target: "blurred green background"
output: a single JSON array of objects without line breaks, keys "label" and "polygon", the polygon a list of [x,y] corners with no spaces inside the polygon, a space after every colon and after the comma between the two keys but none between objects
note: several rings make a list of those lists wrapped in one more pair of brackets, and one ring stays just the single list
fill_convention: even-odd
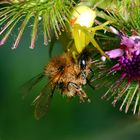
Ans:
[{"label": "blurred green background", "polygon": [[[73,101],[68,101],[67,99],[56,93],[53,100],[49,111],[45,117],[38,121],[34,119],[33,111],[34,109],[31,105],[35,95],[33,94],[37,94],[41,88],[41,85],[34,90],[25,100],[22,100],[22,96],[19,87],[27,81],[36,75],[42,72],[44,65],[48,63],[49,58],[48,53],[48,48],[43,45],[43,40],[42,33],[38,34],[38,39],[36,44],[36,48],[32,50],[28,48],[30,43],[29,27],[26,31],[23,37],[19,46],[16,50],[11,50],[12,44],[16,37],[17,29],[12,33],[9,39],[6,44],[0,47],[0,140],[54,140],[58,139],[63,140],[116,140],[134,140],[140,139],[140,123],[139,119],[130,114],[126,114],[123,112],[119,112],[117,107],[113,108],[110,101],[108,102],[100,99],[101,94],[104,89],[101,89],[97,91],[94,91],[88,87],[85,89],[87,93],[91,99],[91,103],[79,103],[78,97],[72,100]],[[53,50],[53,55],[61,53],[62,49],[59,42],[56,42],[54,52]]]}]

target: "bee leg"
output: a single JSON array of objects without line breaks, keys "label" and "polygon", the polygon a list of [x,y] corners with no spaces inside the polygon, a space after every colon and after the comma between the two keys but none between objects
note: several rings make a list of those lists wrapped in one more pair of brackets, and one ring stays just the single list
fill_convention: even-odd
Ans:
[{"label": "bee leg", "polygon": [[67,96],[71,97],[75,96],[78,88],[79,88],[77,84],[72,82],[69,82],[67,85]]},{"label": "bee leg", "polygon": [[86,94],[82,89],[82,88],[75,83],[71,82],[69,82],[68,85],[68,89],[69,91],[73,91],[73,94],[77,93],[78,96],[79,94],[80,100],[80,101],[84,102],[85,100],[85,99],[89,101],[89,100]]},{"label": "bee leg", "polygon": [[96,89],[95,88],[91,83],[92,78],[93,80],[94,74],[94,70],[90,68],[90,72],[92,75],[88,78],[86,78],[87,83],[92,89]]},{"label": "bee leg", "polygon": [[88,102],[91,102],[87,95],[82,89],[81,87],[79,90],[81,97],[80,95],[80,100],[83,102],[85,102],[85,98]]},{"label": "bee leg", "polygon": [[90,73],[92,74],[89,79],[89,82],[94,76],[94,70],[90,68]]}]

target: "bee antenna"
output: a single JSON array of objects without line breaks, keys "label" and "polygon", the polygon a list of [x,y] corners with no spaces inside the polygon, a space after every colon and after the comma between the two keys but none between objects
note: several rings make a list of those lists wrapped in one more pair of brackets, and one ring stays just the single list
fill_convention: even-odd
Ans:
[{"label": "bee antenna", "polygon": [[95,87],[91,84],[89,79],[87,78],[86,77],[87,83],[94,91],[95,89]]}]

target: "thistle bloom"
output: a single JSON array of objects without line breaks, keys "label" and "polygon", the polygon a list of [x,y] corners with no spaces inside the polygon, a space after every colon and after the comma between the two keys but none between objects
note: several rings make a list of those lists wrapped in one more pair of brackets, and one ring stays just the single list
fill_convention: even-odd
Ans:
[{"label": "thistle bloom", "polygon": [[[109,71],[106,71],[107,76],[111,76],[111,79],[116,81],[110,86],[110,88],[109,89],[103,97],[103,98],[107,96],[111,91],[112,93],[112,95],[107,99],[110,99],[110,97],[114,97],[114,99],[112,103],[115,107],[115,105],[118,100],[122,100],[123,101],[120,107],[120,110],[122,110],[124,106],[125,105],[126,105],[125,109],[125,113],[127,113],[130,106],[131,104],[135,105],[133,107],[133,114],[137,113],[136,112],[140,113],[140,68],[140,36],[136,35],[133,35],[129,37],[125,35],[121,35],[121,40],[119,48],[105,52],[113,62],[115,62],[111,68],[109,68]],[[106,60],[104,56],[103,55],[102,59],[104,62]]]},{"label": "thistle bloom", "polygon": [[[54,36],[58,39],[62,32],[67,29],[66,24],[68,22],[70,14],[70,10],[73,6],[74,2],[73,0],[64,0],[66,1],[60,0],[54,0],[52,1],[44,0],[0,0],[0,4],[3,3],[7,3],[4,5],[0,5],[0,46],[3,45],[11,34],[14,29],[18,27],[18,34],[14,43],[12,49],[16,49],[18,46],[22,36],[23,35],[26,28],[27,26],[28,28],[29,23],[32,24],[31,39],[30,47],[32,50],[35,46],[36,41],[38,36],[38,32],[39,32],[43,33],[44,39],[44,44],[47,45],[51,40],[54,33],[56,35]],[[41,30],[39,30],[37,30],[41,28]],[[29,37],[30,39],[30,34]]]}]

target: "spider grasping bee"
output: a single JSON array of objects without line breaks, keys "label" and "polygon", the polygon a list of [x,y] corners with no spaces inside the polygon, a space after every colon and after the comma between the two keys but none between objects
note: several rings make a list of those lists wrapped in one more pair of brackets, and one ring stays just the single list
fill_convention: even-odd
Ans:
[{"label": "spider grasping bee", "polygon": [[90,102],[90,101],[87,95],[83,89],[82,90],[83,85],[86,85],[89,81],[88,82],[88,77],[91,71],[91,66],[92,60],[89,54],[89,52],[85,51],[83,51],[79,56],[76,62],[75,60],[69,52],[68,54],[68,52],[56,57],[52,58],[49,63],[45,66],[43,74],[41,74],[35,79],[32,87],[36,85],[43,77],[48,76],[48,82],[41,91],[39,95],[34,99],[33,104],[35,107],[35,117],[38,119],[42,117],[48,110],[48,108],[51,102],[51,100],[54,94],[55,89],[59,89],[61,93],[69,98],[77,96],[79,96],[81,102],[87,101]]}]

